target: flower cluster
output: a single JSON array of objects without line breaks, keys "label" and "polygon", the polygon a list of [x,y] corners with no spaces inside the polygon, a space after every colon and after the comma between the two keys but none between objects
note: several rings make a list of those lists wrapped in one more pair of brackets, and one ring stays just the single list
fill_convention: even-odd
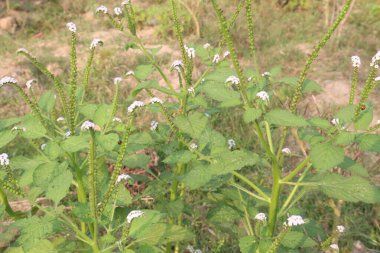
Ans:
[{"label": "flower cluster", "polygon": [[134,71],[130,71],[132,70],[129,71],[125,74],[126,76],[135,75]]},{"label": "flower cluster", "polygon": [[338,118],[333,118],[331,121],[331,123],[335,126],[339,125],[339,123],[340,123]]},{"label": "flower cluster", "polygon": [[361,64],[361,60],[359,56],[352,56],[351,59],[353,68],[354,67],[355,67],[359,68]]},{"label": "flower cluster", "polygon": [[255,217],[254,219],[257,220],[261,221],[265,221],[266,220],[266,216],[265,213],[258,213]]},{"label": "flower cluster", "polygon": [[64,120],[64,117],[60,116],[61,117],[58,117],[56,121],[59,122]]},{"label": "flower cluster", "polygon": [[154,97],[150,99],[150,102],[151,104],[158,103],[162,104],[163,102],[160,98],[156,97]]},{"label": "flower cluster", "polygon": [[41,144],[40,149],[43,150],[46,148],[47,144],[46,143],[42,143],[44,144]]},{"label": "flower cluster", "polygon": [[220,58],[219,54],[215,54],[217,55],[214,55],[212,63],[216,64],[219,63],[220,59]]},{"label": "flower cluster", "polygon": [[8,154],[4,153],[2,154],[0,154],[0,165],[5,166],[9,165],[10,161],[9,162]]},{"label": "flower cluster", "polygon": [[291,154],[291,150],[288,148],[283,148],[282,151],[282,153],[290,155],[288,154]]},{"label": "flower cluster", "polygon": [[226,79],[225,83],[231,83],[235,85],[238,85],[240,83],[240,79],[238,77],[234,76],[230,76]]},{"label": "flower cluster", "polygon": [[339,246],[336,244],[332,244],[331,243],[330,248],[335,250],[339,250]]},{"label": "flower cluster", "polygon": [[374,55],[376,56],[373,56],[370,66],[375,68],[378,69],[379,67],[380,55],[380,51],[379,51]]},{"label": "flower cluster", "polygon": [[76,33],[77,29],[75,24],[72,22],[70,22],[66,24],[67,29],[73,33]]},{"label": "flower cluster", "polygon": [[0,87],[4,85],[4,84],[11,83],[16,84],[18,83],[16,79],[12,77],[6,76],[0,79]]},{"label": "flower cluster", "polygon": [[23,127],[14,126],[11,130],[11,131],[15,131],[20,130],[24,132],[27,130],[25,129],[27,128]]},{"label": "flower cluster", "polygon": [[208,49],[211,45],[209,43],[205,43],[203,46],[204,49]]},{"label": "flower cluster", "polygon": [[175,69],[177,72],[181,72],[181,68],[183,68],[183,64],[181,60],[176,60],[172,63],[171,68],[171,69]]},{"label": "flower cluster", "polygon": [[92,122],[90,121],[86,121],[81,125],[81,130],[83,131],[91,129],[89,128],[95,129],[96,125]]},{"label": "flower cluster", "polygon": [[233,139],[229,139],[227,142],[228,144],[228,148],[231,150],[235,148],[236,146],[236,144],[234,140]]},{"label": "flower cluster", "polygon": [[225,58],[229,56],[230,54],[230,52],[229,51],[225,51],[223,55],[223,58]]},{"label": "flower cluster", "polygon": [[119,83],[120,85],[122,81],[122,78],[120,77],[115,77],[113,80],[113,81],[115,85]]},{"label": "flower cluster", "polygon": [[101,39],[95,38],[91,43],[90,49],[94,49],[98,46],[100,45],[101,46],[103,45],[103,41]]},{"label": "flower cluster", "polygon": [[122,9],[119,7],[115,7],[114,10],[115,15],[120,16],[122,13]]},{"label": "flower cluster", "polygon": [[143,211],[139,210],[134,210],[130,212],[127,216],[127,222],[130,223],[131,223],[133,219],[141,217],[144,213]]},{"label": "flower cluster", "polygon": [[158,126],[158,122],[153,120],[154,121],[151,121],[150,125],[150,129],[151,131],[155,131],[156,130]]},{"label": "flower cluster", "polygon": [[29,51],[27,49],[23,48],[19,48],[16,52],[18,55],[18,53],[22,53],[29,54]]},{"label": "flower cluster", "polygon": [[140,101],[134,101],[128,108],[128,112],[131,113],[135,110],[135,108],[139,107],[143,107],[144,106],[144,102]]},{"label": "flower cluster", "polygon": [[108,10],[106,6],[102,5],[100,6],[96,9],[96,13],[100,12],[104,12],[102,13],[107,14]]},{"label": "flower cluster", "polygon": [[198,147],[199,146],[195,143],[191,143],[189,147],[190,147],[191,150],[196,150]]},{"label": "flower cluster", "polygon": [[126,0],[121,3],[122,6],[130,4],[130,0]]},{"label": "flower cluster", "polygon": [[269,72],[265,72],[261,75],[264,77],[270,77],[271,75],[271,73]]},{"label": "flower cluster", "polygon": [[269,102],[269,97],[268,93],[264,91],[261,91],[257,93],[256,96],[258,98],[259,98],[265,102]]},{"label": "flower cluster", "polygon": [[344,233],[345,229],[346,228],[342,225],[338,225],[336,228],[339,233]]},{"label": "flower cluster", "polygon": [[188,90],[188,93],[194,95],[195,94],[195,90],[194,87],[190,87],[186,90]]},{"label": "flower cluster", "polygon": [[71,131],[67,131],[64,135],[64,139],[66,139],[71,136]]},{"label": "flower cluster", "polygon": [[26,85],[27,89],[29,89],[33,86],[31,85],[37,81],[33,79],[32,79],[30,80],[28,80],[25,85]]},{"label": "flower cluster", "polygon": [[189,58],[192,59],[196,58],[195,57],[195,50],[194,48],[190,48],[185,45],[184,47],[186,52],[187,53]]},{"label": "flower cluster", "polygon": [[126,181],[130,179],[132,179],[132,177],[127,174],[122,174],[120,175],[119,175],[116,181],[116,185],[117,184],[124,180]]},{"label": "flower cluster", "polygon": [[288,217],[286,225],[291,226],[296,226],[300,225],[305,224],[305,223],[302,217],[298,215],[293,215],[289,217]]},{"label": "flower cluster", "polygon": [[122,120],[120,118],[116,117],[115,116],[112,120],[113,122],[117,122],[122,123]]}]

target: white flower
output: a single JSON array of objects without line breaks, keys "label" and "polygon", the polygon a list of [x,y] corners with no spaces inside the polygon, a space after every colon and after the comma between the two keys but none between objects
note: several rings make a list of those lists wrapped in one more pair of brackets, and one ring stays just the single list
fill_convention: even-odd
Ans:
[{"label": "white flower", "polygon": [[230,150],[235,148],[236,146],[236,144],[234,140],[232,139],[230,139],[226,142],[228,143],[228,147]]},{"label": "white flower", "polygon": [[261,75],[264,77],[268,77],[271,76],[271,73],[269,72],[265,72]]},{"label": "white flower", "polygon": [[203,45],[203,48],[206,49],[210,47],[211,45],[208,43],[207,43]]},{"label": "white flower", "polygon": [[380,124],[380,120],[377,120],[376,124],[378,124],[376,125]]},{"label": "white flower", "polygon": [[290,226],[296,226],[301,225],[305,223],[302,217],[298,215],[293,215],[289,217],[288,217],[287,221],[287,225]]},{"label": "white flower", "polygon": [[342,225],[338,225],[336,228],[339,233],[343,233],[345,231],[345,227]]},{"label": "white flower", "polygon": [[380,81],[380,76],[379,76],[374,79],[376,81]]},{"label": "white flower", "polygon": [[64,120],[64,117],[60,116],[62,117],[58,117],[56,121],[59,122]]},{"label": "white flower", "polygon": [[89,121],[85,121],[81,126],[81,130],[83,131],[91,129],[89,128],[95,129],[95,124],[93,122]]},{"label": "white flower", "polygon": [[339,124],[339,119],[337,118],[333,118],[331,121],[331,123],[335,126]]},{"label": "white flower", "polygon": [[0,155],[0,165],[5,166],[9,165],[10,161],[8,157],[8,155],[9,154],[3,153],[1,154]]},{"label": "white flower", "polygon": [[230,52],[229,51],[225,51],[223,55],[223,58],[225,58],[229,56],[230,54]]},{"label": "white flower", "polygon": [[203,252],[199,249],[197,249],[193,252],[196,253],[201,253]]},{"label": "white flower", "polygon": [[119,183],[123,180],[127,181],[128,180],[133,178],[127,174],[122,174],[120,175],[119,175],[116,181],[116,185],[117,184]]},{"label": "white flower", "polygon": [[120,7],[115,7],[114,9],[114,13],[118,16],[122,14],[122,11]]},{"label": "white flower", "polygon": [[20,130],[24,132],[27,130],[25,129],[27,128],[23,127],[14,126],[11,130],[11,131],[15,131]]},{"label": "white flower", "polygon": [[127,222],[130,223],[131,223],[133,219],[141,217],[144,213],[143,211],[139,210],[134,210],[130,212],[127,216]]},{"label": "white flower", "polygon": [[190,48],[185,45],[184,47],[186,52],[187,53],[189,58],[191,59],[195,58],[195,50],[194,48]]},{"label": "white flower", "polygon": [[336,244],[331,244],[330,247],[331,248],[335,250],[339,250],[339,246]]},{"label": "white flower", "polygon": [[150,129],[151,131],[155,131],[156,130],[158,126],[158,122],[153,120],[154,121],[151,121],[150,125]]},{"label": "white flower", "polygon": [[91,43],[90,49],[94,49],[98,46],[100,45],[101,46],[103,45],[103,41],[101,39],[95,38]]},{"label": "white flower", "polygon": [[122,120],[120,118],[116,117],[114,117],[112,121],[115,122],[123,123],[122,122]]},{"label": "white flower", "polygon": [[76,33],[77,29],[75,24],[72,22],[70,22],[66,24],[67,29],[73,33]]},{"label": "white flower", "polygon": [[282,151],[282,153],[290,155],[288,154],[291,154],[291,150],[288,148],[283,148]]},{"label": "white flower", "polygon": [[150,99],[150,102],[151,104],[158,103],[162,104],[163,102],[160,98],[156,97],[154,97]]},{"label": "white flower", "polygon": [[235,85],[238,85],[240,82],[239,78],[235,76],[230,76],[226,79],[225,83],[231,83]]},{"label": "white flower", "polygon": [[126,0],[121,3],[122,6],[130,4],[130,0]]},{"label": "white flower", "polygon": [[175,69],[177,72],[181,72],[181,66],[183,69],[183,64],[181,60],[176,60],[172,63],[171,68],[171,69]]},{"label": "white flower", "polygon": [[370,66],[373,67],[375,67],[377,70],[379,67],[379,65],[378,64],[380,60],[380,51],[379,51],[374,55],[376,56],[373,56]]},{"label": "white flower", "polygon": [[190,145],[190,149],[193,150],[197,149],[198,147],[199,146],[195,143],[191,143]]},{"label": "white flower", "polygon": [[64,135],[64,139],[65,139],[71,136],[71,131],[67,131]]},{"label": "white flower", "polygon": [[257,93],[256,96],[257,97],[266,102],[269,102],[269,97],[268,93],[264,91],[261,91]]},{"label": "white flower", "polygon": [[41,144],[40,149],[43,150],[46,148],[47,144],[45,143],[43,144]]},{"label": "white flower", "polygon": [[128,108],[128,112],[131,113],[134,111],[136,107],[142,107],[144,106],[144,102],[140,101],[134,101]]},{"label": "white flower", "polygon": [[11,83],[16,84],[18,83],[16,79],[12,77],[8,76],[6,76],[0,79],[0,87],[4,85],[4,84]]},{"label": "white flower", "polygon": [[134,71],[128,71],[126,74],[126,76],[135,75]]},{"label": "white flower", "polygon": [[29,89],[33,86],[31,85],[37,81],[33,79],[32,79],[30,80],[28,80],[25,85],[26,85],[27,89]]},{"label": "white flower", "polygon": [[351,59],[353,68],[354,67],[355,67],[359,68],[361,64],[361,60],[359,56],[352,56]]},{"label": "white flower", "polygon": [[96,13],[100,12],[104,12],[102,13],[107,14],[108,10],[106,6],[102,5],[98,7],[97,6]]},{"label": "white flower", "polygon": [[113,80],[113,81],[115,85],[119,83],[120,85],[122,81],[122,78],[120,77],[115,77]]},{"label": "white flower", "polygon": [[215,54],[212,62],[215,64],[216,64],[220,61],[220,57],[219,54],[216,54],[216,56]]},{"label": "white flower", "polygon": [[188,90],[188,93],[194,95],[195,94],[195,90],[194,87],[190,87],[186,90]]},{"label": "white flower", "polygon": [[246,80],[251,81],[253,80],[253,77],[250,77]]},{"label": "white flower", "polygon": [[22,53],[29,54],[29,51],[27,49],[23,48],[19,48],[16,52],[17,53]]},{"label": "white flower", "polygon": [[258,213],[255,217],[255,219],[261,221],[265,221],[266,219],[266,215],[263,213]]}]

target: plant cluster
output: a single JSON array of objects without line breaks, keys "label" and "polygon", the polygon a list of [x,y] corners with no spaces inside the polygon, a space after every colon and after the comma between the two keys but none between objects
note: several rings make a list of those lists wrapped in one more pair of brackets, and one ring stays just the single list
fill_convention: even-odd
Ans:
[{"label": "plant cluster", "polygon": [[[133,4],[128,0],[112,11],[105,6],[98,6],[96,13],[107,18],[114,28],[124,32],[128,39],[127,50],[140,50],[150,63],[113,79],[114,93],[112,104],[93,104],[86,100],[94,58],[103,43],[101,39],[94,39],[89,47],[89,56],[81,78],[77,66],[77,43],[79,30],[73,22],[67,23],[71,46],[70,63],[70,78],[66,81],[54,75],[26,49],[22,48],[16,52],[25,57],[49,79],[53,87],[38,98],[33,93],[34,80],[27,81],[24,89],[14,77],[3,77],[0,82],[3,92],[8,86],[14,88],[31,110],[33,114],[1,120],[0,148],[4,147],[18,136],[33,148],[31,157],[15,156],[6,153],[0,154],[0,196],[3,204],[0,208],[0,215],[14,220],[11,226],[20,230],[20,235],[5,252],[202,252],[302,252],[339,251],[339,238],[348,231],[338,218],[334,223],[330,232],[326,232],[320,225],[304,216],[296,204],[311,191],[319,191],[333,199],[350,202],[380,203],[380,189],[371,183],[367,171],[352,154],[359,152],[380,152],[380,121],[373,125],[373,105],[367,100],[380,82],[376,74],[380,61],[380,51],[373,57],[366,81],[358,96],[358,74],[361,63],[359,56],[352,56],[353,73],[351,93],[347,105],[342,107],[331,120],[319,117],[307,118],[297,113],[297,105],[305,94],[320,91],[318,84],[307,79],[308,70],[345,16],[352,2],[348,0],[336,20],[312,52],[298,78],[277,78],[277,69],[264,72],[257,63],[252,0],[241,0],[231,18],[226,17],[216,0],[211,0],[220,28],[221,42],[217,45],[189,45],[183,37],[181,23],[177,15],[178,1],[170,0],[174,31],[179,44],[181,58],[173,62],[170,69],[178,78],[172,81],[163,67],[158,64],[156,55],[159,49],[146,47],[138,35],[138,25]],[[225,134],[229,129],[221,130],[215,119],[227,117],[229,113],[238,113],[242,125],[257,136],[256,142],[243,146],[235,139]],[[243,67],[230,30],[239,15],[244,14],[247,25],[251,65]],[[8,196],[26,198],[33,208],[26,212],[14,212],[8,200]],[[160,162],[157,169],[149,166],[150,158],[141,151],[152,149],[159,154]],[[126,187],[137,182],[145,182],[147,186],[139,195],[132,196]],[[121,98],[120,89],[133,79],[137,84],[128,98]],[[146,174],[123,173],[123,167],[145,169]],[[293,94],[284,100],[276,90],[290,89]],[[220,238],[211,248],[207,245],[205,236]],[[144,113],[154,118],[150,123],[138,124]],[[293,138],[301,145],[293,148],[286,143]],[[197,77],[194,70],[201,63],[203,72]],[[232,234],[232,243],[226,234]]]}]

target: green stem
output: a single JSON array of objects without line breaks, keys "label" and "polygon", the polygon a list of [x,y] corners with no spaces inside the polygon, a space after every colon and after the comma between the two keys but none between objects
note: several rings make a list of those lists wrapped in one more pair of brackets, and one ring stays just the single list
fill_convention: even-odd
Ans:
[{"label": "green stem", "polygon": [[8,199],[4,191],[0,187],[0,198],[2,202],[5,206],[5,210],[9,216],[10,216],[14,218],[20,218],[21,216],[20,214],[14,211],[13,210],[8,201]]},{"label": "green stem", "polygon": [[245,216],[245,220],[249,230],[249,234],[250,236],[254,236],[254,234],[251,223],[249,217],[248,211],[247,210],[245,201],[244,201],[241,193],[239,189],[237,189],[239,196],[241,202],[243,206]]},{"label": "green stem", "polygon": [[279,203],[279,197],[281,189],[281,183],[280,185],[281,175],[281,169],[277,166],[273,164],[272,171],[273,180],[272,191],[271,199],[269,207],[269,211],[268,230],[270,236],[274,236],[273,235],[275,229],[277,218],[277,214]]},{"label": "green stem", "polygon": [[97,239],[98,227],[97,222],[98,218],[97,211],[97,198],[96,194],[97,190],[97,170],[95,164],[95,134],[94,130],[91,128],[89,129],[91,137],[89,148],[89,155],[88,159],[89,169],[89,176],[88,174],[89,179],[90,199],[90,205],[92,216],[94,220],[93,225],[93,240],[97,248]]},{"label": "green stem", "polygon": [[120,87],[120,83],[121,82],[117,81],[116,86],[115,93],[112,104],[112,111],[109,119],[102,132],[105,133],[106,133],[107,130],[109,125],[110,125],[113,120],[114,116],[115,117],[118,107],[119,93]]},{"label": "green stem", "polygon": [[247,178],[239,173],[235,171],[233,171],[232,174],[236,177],[240,179],[248,185],[253,189],[261,196],[267,201],[271,198],[265,194],[262,190]]},{"label": "green stem", "polygon": [[70,118],[69,119],[70,126],[70,130],[73,134],[75,131],[75,121],[76,113],[75,115],[76,101],[77,81],[77,66],[76,45],[76,36],[75,32],[71,32],[71,61],[70,82],[70,86],[69,107],[69,114]]},{"label": "green stem", "polygon": [[256,194],[255,194],[244,187],[236,183],[230,183],[230,185],[240,190],[257,199],[258,200],[265,202],[270,203],[270,198],[266,199]]},{"label": "green stem", "polygon": [[272,140],[270,128],[269,123],[266,121],[264,121],[266,130],[267,137],[269,145],[270,150],[272,154],[274,154],[274,150]]},{"label": "green stem", "polygon": [[352,105],[354,101],[356,91],[358,80],[358,67],[354,67],[354,70],[353,75],[351,88],[350,93],[349,104]]},{"label": "green stem", "polygon": [[282,184],[283,182],[287,182],[293,179],[303,168],[310,160],[310,157],[306,157],[292,172],[281,180]]}]

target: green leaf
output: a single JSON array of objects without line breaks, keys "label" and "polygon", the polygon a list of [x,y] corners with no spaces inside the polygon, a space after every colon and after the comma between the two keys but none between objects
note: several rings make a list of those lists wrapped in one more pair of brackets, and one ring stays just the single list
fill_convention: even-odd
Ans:
[{"label": "green leaf", "polygon": [[46,197],[53,200],[57,205],[61,199],[66,196],[70,186],[73,178],[71,172],[67,169],[68,165],[65,163],[60,164],[56,163],[46,163],[37,167],[34,172],[33,177],[33,183],[34,185],[42,188],[46,194]]},{"label": "green leaf", "polygon": [[93,119],[95,113],[98,107],[94,104],[85,104],[80,106],[79,107],[79,112],[83,115],[88,119]]},{"label": "green leaf", "polygon": [[17,118],[15,117],[13,118],[9,118],[0,120],[0,130],[2,130],[10,126],[20,122],[21,120],[21,118],[17,117]]},{"label": "green leaf", "polygon": [[126,51],[130,49],[139,49],[138,45],[137,44],[133,42],[128,42],[130,43],[126,43],[125,48]]},{"label": "green leaf", "polygon": [[364,151],[368,151],[380,153],[380,135],[378,134],[368,134],[357,138],[357,140],[359,144],[360,149],[361,149]]},{"label": "green leaf", "polygon": [[215,161],[211,165],[209,171],[215,175],[221,175],[231,173],[232,171],[239,170],[246,166],[253,166],[258,162],[259,158],[257,154],[242,150],[236,150],[230,151],[220,153],[215,156]]},{"label": "green leaf", "polygon": [[335,140],[335,144],[340,145],[348,145],[352,144],[355,140],[356,134],[351,132],[340,132]]},{"label": "green leaf", "polygon": [[135,72],[135,76],[140,80],[145,80],[154,70],[153,66],[149,64],[150,65],[140,65],[136,68],[134,72]]},{"label": "green leaf", "polygon": [[245,123],[248,123],[253,122],[257,119],[262,115],[262,111],[259,109],[251,108],[247,108],[244,113],[243,118]]},{"label": "green leaf", "polygon": [[200,164],[195,167],[191,168],[192,169],[188,172],[183,176],[182,176],[181,180],[188,189],[193,190],[198,189],[205,185],[211,180],[214,175],[208,170],[209,166],[205,165],[200,165]]},{"label": "green leaf", "polygon": [[60,146],[56,143],[52,141],[49,141],[46,146],[44,150],[43,151],[51,160],[55,160],[56,158],[60,156],[62,150],[61,150]]},{"label": "green leaf", "polygon": [[107,151],[112,151],[118,143],[119,139],[119,137],[118,135],[114,133],[110,133],[110,134],[103,135],[105,134],[96,135],[96,140],[99,145]]},{"label": "green leaf", "polygon": [[37,118],[33,116],[26,116],[22,122],[22,127],[26,127],[26,131],[24,132],[22,132],[22,136],[29,139],[34,139],[44,137],[46,133],[46,130]]},{"label": "green leaf", "polygon": [[342,108],[336,113],[335,118],[338,118],[341,124],[345,124],[350,123],[353,119],[355,112],[355,105],[349,105]]},{"label": "green leaf", "polygon": [[297,127],[301,127],[308,126],[309,124],[303,117],[296,115],[295,115],[288,111],[286,110],[276,109],[271,111],[265,115],[265,119],[272,124],[280,126]]},{"label": "green leaf", "polygon": [[313,182],[317,182],[321,190],[328,196],[333,198],[350,202],[380,203],[380,188],[373,185],[366,179],[362,177],[357,176],[345,177],[338,174],[325,174],[320,175],[316,176],[313,180]]},{"label": "green leaf", "polygon": [[371,106],[364,111],[361,112],[358,118],[354,123],[355,129],[360,130],[367,130],[373,119],[373,109]]},{"label": "green leaf", "polygon": [[[305,93],[317,92],[321,92],[322,90],[322,89],[319,84],[314,81],[308,79],[306,80],[305,81],[303,85],[302,92],[302,93],[307,94]],[[285,77],[281,79],[277,82],[289,84],[294,87],[297,85],[298,77]]]},{"label": "green leaf", "polygon": [[177,151],[171,154],[162,161],[165,163],[172,164],[172,165],[180,163],[187,163],[194,157],[193,153],[187,150],[180,150],[182,151]]},{"label": "green leaf", "polygon": [[190,116],[187,117],[182,115],[177,117],[174,121],[175,125],[183,132],[188,134],[192,137],[198,139],[202,133],[204,131],[208,121],[207,117],[204,114],[197,112],[193,113],[188,115]]},{"label": "green leaf", "polygon": [[117,191],[116,200],[116,205],[119,206],[127,206],[131,204],[132,202],[132,197],[130,193],[124,185],[123,183],[119,183],[117,187],[118,187]]},{"label": "green leaf", "polygon": [[40,108],[43,112],[52,112],[50,111],[54,108],[55,102],[55,96],[53,92],[51,91],[46,91],[41,97],[38,103],[38,104]]},{"label": "green leaf", "polygon": [[366,169],[360,164],[356,162],[350,158],[349,157],[345,157],[343,162],[338,165],[338,167],[349,171],[354,175],[356,175],[364,177],[369,177],[369,175]]},{"label": "green leaf", "polygon": [[9,131],[5,130],[0,132],[0,148],[1,148],[5,146],[13,140],[17,135],[18,134],[15,134],[8,130]]},{"label": "green leaf", "polygon": [[93,122],[98,125],[102,128],[110,119],[110,116],[112,112],[112,105],[102,104],[97,109],[94,115]]},{"label": "green leaf", "polygon": [[143,154],[134,154],[127,156],[124,158],[123,165],[129,168],[146,168],[148,163],[151,159],[150,156]]},{"label": "green leaf", "polygon": [[217,101],[222,102],[220,106],[223,107],[229,107],[236,106],[241,104],[240,95],[238,92],[228,88],[223,84],[220,85],[220,83],[214,82],[206,82],[206,84],[202,87],[202,91],[209,97]]},{"label": "green leaf", "polygon": [[130,135],[128,142],[127,151],[129,153],[134,152],[138,150],[140,150],[152,145],[153,144],[153,140],[150,134],[146,132],[140,132],[142,133],[137,133]]},{"label": "green leaf", "polygon": [[89,146],[90,136],[88,135],[82,135],[78,136],[71,136],[62,142],[61,145],[62,149],[68,152],[72,153],[84,150],[88,148]]},{"label": "green leaf", "polygon": [[344,151],[342,148],[335,146],[330,143],[319,143],[312,146],[310,154],[312,163],[313,165],[317,170],[324,171],[336,166],[342,162],[343,162],[345,156]]},{"label": "green leaf", "polygon": [[316,245],[316,242],[302,233],[300,232],[292,231],[288,231],[285,236],[281,242],[282,245],[288,248],[294,249],[299,247],[304,248],[312,247]]},{"label": "green leaf", "polygon": [[53,244],[48,240],[44,239],[44,240],[37,241],[39,242],[27,252],[31,253],[58,253],[58,250],[56,250]]},{"label": "green leaf", "polygon": [[162,92],[169,95],[173,95],[174,93],[170,90],[160,86],[158,82],[157,81],[149,80],[150,81],[145,81],[138,84],[133,90],[131,94],[132,94],[133,98],[143,90],[146,89],[154,89]]},{"label": "green leaf", "polygon": [[3,252],[6,253],[25,253],[22,247],[9,247]]},{"label": "green leaf", "polygon": [[255,237],[251,236],[246,236],[239,239],[239,246],[241,253],[256,253],[256,252],[258,245],[255,239]]},{"label": "green leaf", "polygon": [[323,129],[327,129],[331,128],[331,123],[327,120],[321,118],[315,117],[308,120],[308,121],[311,126],[317,127]]}]

